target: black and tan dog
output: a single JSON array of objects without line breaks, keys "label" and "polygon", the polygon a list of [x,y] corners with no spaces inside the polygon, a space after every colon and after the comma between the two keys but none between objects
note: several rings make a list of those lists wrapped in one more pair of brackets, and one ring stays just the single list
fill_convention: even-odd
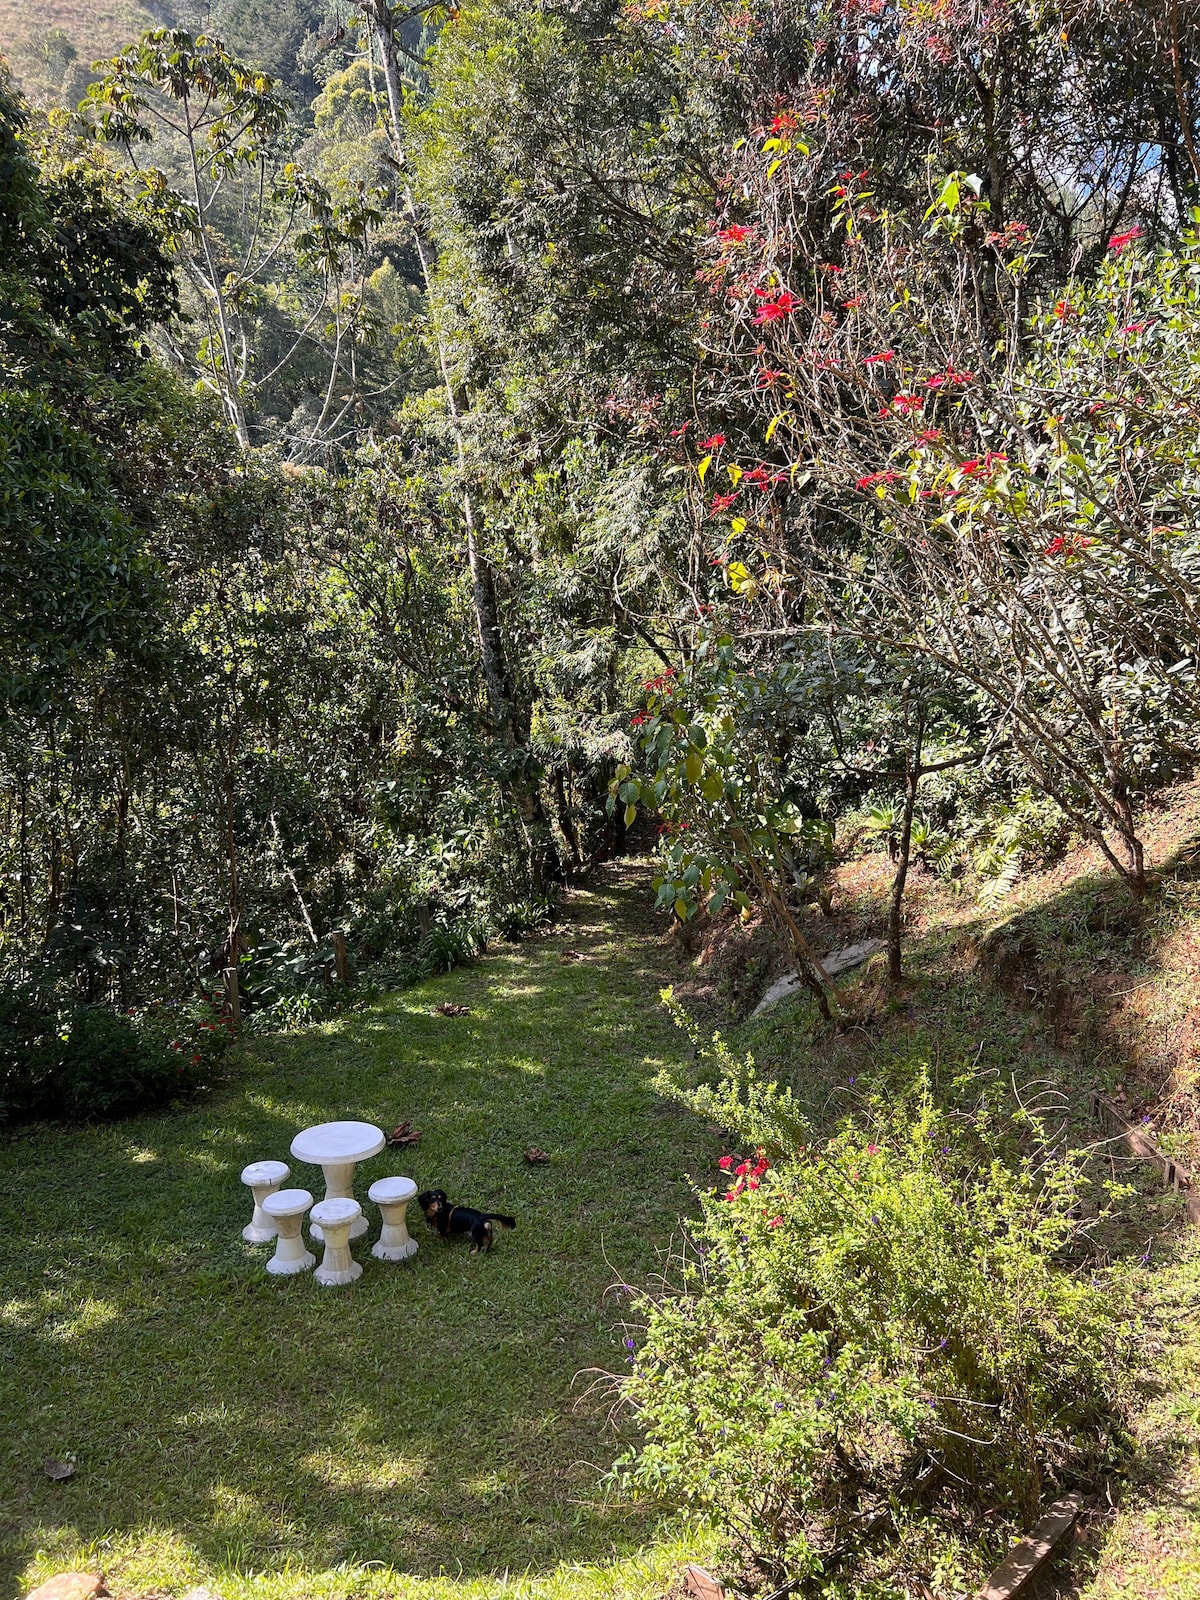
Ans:
[{"label": "black and tan dog", "polygon": [[436,1189],[421,1193],[417,1199],[428,1223],[448,1242],[454,1237],[466,1234],[472,1241],[471,1255],[491,1249],[493,1241],[493,1223],[499,1223],[503,1228],[516,1229],[516,1218],[503,1214],[482,1212],[466,1206],[450,1204],[446,1192]]}]

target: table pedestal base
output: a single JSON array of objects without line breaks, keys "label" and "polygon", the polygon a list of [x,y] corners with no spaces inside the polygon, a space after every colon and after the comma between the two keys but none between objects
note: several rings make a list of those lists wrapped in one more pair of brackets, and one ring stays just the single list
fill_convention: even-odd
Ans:
[{"label": "table pedestal base", "polygon": [[[353,1199],[353,1182],[356,1163],[322,1163],[326,1184],[325,1200]],[[359,1238],[368,1231],[368,1221],[361,1211],[349,1229],[349,1239]],[[317,1240],[323,1240],[325,1236],[321,1224],[310,1221],[310,1235]]]}]

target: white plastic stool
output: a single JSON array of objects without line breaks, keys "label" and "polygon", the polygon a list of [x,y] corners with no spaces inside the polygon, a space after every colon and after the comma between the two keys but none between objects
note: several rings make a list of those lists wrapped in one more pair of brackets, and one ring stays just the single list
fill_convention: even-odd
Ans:
[{"label": "white plastic stool", "polygon": [[241,1175],[241,1182],[251,1189],[254,1201],[254,1208],[251,1221],[242,1231],[243,1240],[253,1243],[265,1243],[275,1239],[277,1232],[276,1224],[263,1210],[263,1202],[268,1195],[278,1191],[290,1174],[289,1166],[279,1161],[265,1160],[246,1165]]},{"label": "white plastic stool", "polygon": [[406,1223],[407,1205],[417,1193],[417,1185],[413,1180],[400,1176],[381,1178],[369,1187],[368,1198],[379,1206],[383,1220],[380,1238],[372,1248],[372,1255],[381,1260],[395,1262],[406,1260],[417,1252],[418,1244],[409,1234]]},{"label": "white plastic stool", "polygon": [[363,1273],[362,1265],[354,1261],[350,1252],[349,1243],[354,1223],[361,1215],[361,1207],[353,1198],[334,1198],[321,1201],[313,1209],[310,1223],[319,1226],[324,1243],[324,1256],[314,1275],[315,1279],[324,1286],[344,1285],[357,1280]]},{"label": "white plastic stool", "polygon": [[267,1272],[278,1275],[291,1275],[306,1271],[315,1265],[315,1257],[306,1249],[301,1232],[303,1217],[313,1202],[313,1196],[305,1189],[283,1189],[267,1195],[263,1202],[263,1209],[269,1219],[276,1224],[278,1235],[275,1254],[266,1264]]}]

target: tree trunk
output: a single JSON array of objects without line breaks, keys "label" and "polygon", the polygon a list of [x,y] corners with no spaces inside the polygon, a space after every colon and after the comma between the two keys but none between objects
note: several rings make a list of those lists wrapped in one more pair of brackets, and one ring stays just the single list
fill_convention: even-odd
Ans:
[{"label": "tree trunk", "polygon": [[[536,895],[544,892],[550,866],[549,829],[535,776],[528,771],[528,757],[523,753],[527,740],[506,662],[492,567],[480,546],[473,504],[466,483],[468,466],[461,425],[461,411],[451,372],[447,347],[434,317],[431,322],[459,469],[464,481],[461,500],[471,584],[472,603],[490,712],[496,730],[507,746],[513,761],[511,788],[526,838],[531,884]],[[378,45],[387,94],[394,163],[398,172],[406,170],[402,127],[403,86],[396,49],[392,10],[387,0],[361,0],[370,35]],[[411,186],[404,180],[400,189],[411,227],[429,305],[433,305],[433,252],[425,235]]]},{"label": "tree trunk", "polygon": [[887,930],[888,981],[890,986],[897,986],[902,980],[901,918],[903,898],[910,860],[912,826],[921,772],[920,766],[906,760],[906,786],[901,831],[897,852],[897,863],[890,893]]}]

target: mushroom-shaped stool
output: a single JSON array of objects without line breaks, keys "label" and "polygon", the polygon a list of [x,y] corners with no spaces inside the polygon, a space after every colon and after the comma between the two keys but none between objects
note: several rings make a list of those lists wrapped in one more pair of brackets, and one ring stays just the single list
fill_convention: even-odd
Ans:
[{"label": "mushroom-shaped stool", "polygon": [[313,1209],[310,1223],[319,1226],[324,1243],[324,1256],[314,1275],[315,1279],[324,1286],[344,1285],[357,1280],[363,1274],[363,1266],[352,1259],[349,1246],[353,1224],[361,1215],[361,1207],[353,1198],[334,1198],[321,1201]]},{"label": "mushroom-shaped stool", "polygon": [[403,1261],[416,1253],[419,1244],[411,1238],[406,1225],[406,1207],[417,1191],[417,1184],[408,1178],[398,1176],[379,1179],[369,1188],[368,1198],[380,1207],[383,1223],[380,1238],[372,1248],[372,1255],[381,1260],[394,1262]]},{"label": "mushroom-shaped stool", "polygon": [[263,1202],[269,1194],[277,1192],[290,1173],[289,1167],[280,1161],[264,1160],[247,1165],[242,1171],[241,1180],[252,1192],[254,1203],[252,1219],[242,1231],[243,1240],[253,1243],[268,1243],[276,1237],[277,1229],[275,1222],[263,1211]]},{"label": "mushroom-shaped stool", "polygon": [[275,1254],[266,1264],[267,1272],[277,1275],[291,1275],[306,1271],[314,1266],[315,1258],[305,1247],[301,1232],[303,1217],[314,1201],[311,1193],[303,1189],[282,1189],[265,1196],[262,1209],[277,1228],[277,1242]]}]

